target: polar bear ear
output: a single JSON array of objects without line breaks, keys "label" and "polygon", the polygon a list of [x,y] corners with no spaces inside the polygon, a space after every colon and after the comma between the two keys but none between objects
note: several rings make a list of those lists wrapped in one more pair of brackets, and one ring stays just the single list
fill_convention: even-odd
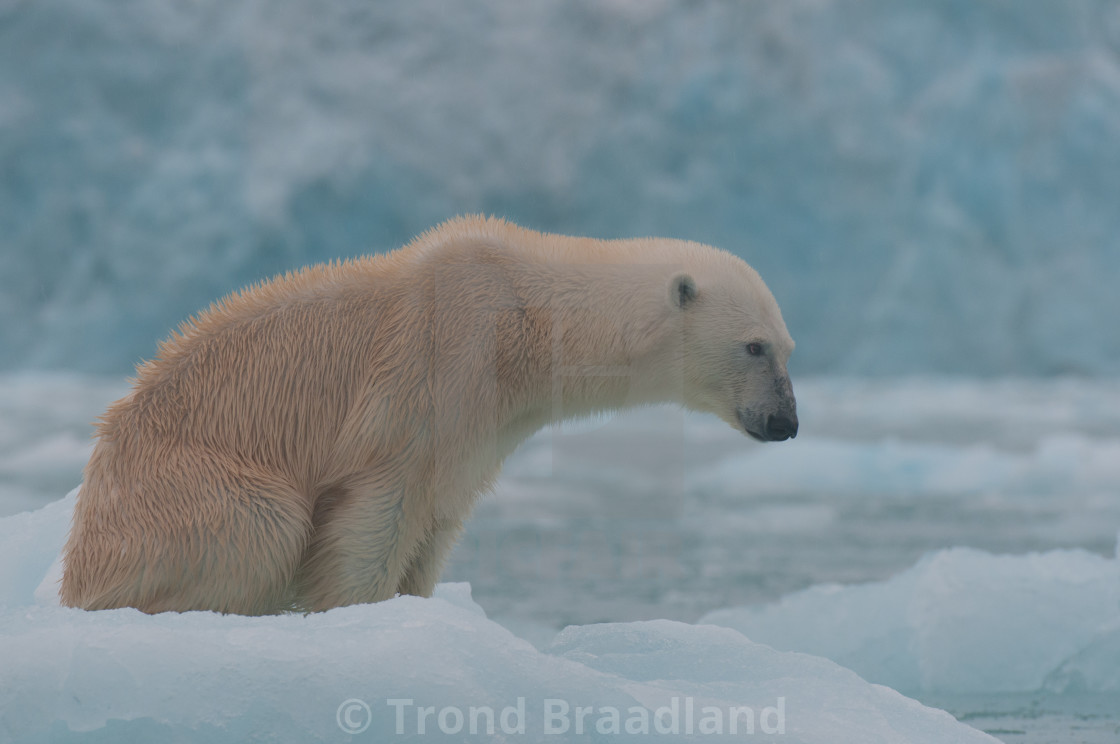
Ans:
[{"label": "polar bear ear", "polygon": [[684,308],[697,298],[697,290],[694,279],[689,274],[679,274],[673,277],[671,284],[671,297],[674,305],[680,308]]}]

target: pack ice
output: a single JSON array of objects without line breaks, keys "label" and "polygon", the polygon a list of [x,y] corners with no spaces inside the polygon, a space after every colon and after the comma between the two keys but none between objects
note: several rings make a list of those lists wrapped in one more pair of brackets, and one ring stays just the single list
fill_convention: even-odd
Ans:
[{"label": "pack ice", "polygon": [[87,612],[57,605],[57,554],[66,534],[75,494],[66,499],[0,522],[0,741],[116,741],[384,741],[435,738],[516,741],[613,740],[617,737],[669,741],[706,741],[729,737],[827,744],[994,742],[993,738],[819,656],[775,650],[731,629],[663,620],[568,627],[540,651],[485,616],[464,584],[442,584],[433,598],[402,597],[374,605],[344,607],[320,614],[249,618],[200,612],[147,615],[131,609]]}]

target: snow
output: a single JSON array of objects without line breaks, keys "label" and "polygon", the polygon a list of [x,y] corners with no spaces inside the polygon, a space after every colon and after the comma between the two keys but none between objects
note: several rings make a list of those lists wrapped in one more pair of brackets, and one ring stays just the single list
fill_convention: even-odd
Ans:
[{"label": "snow", "polygon": [[[396,735],[477,733],[477,741],[500,731],[508,741],[549,741],[564,733],[625,731],[674,735],[669,740],[706,740],[715,731],[730,733],[731,723],[792,742],[883,744],[994,741],[943,712],[933,710],[819,657],[773,650],[728,629],[661,620],[568,627],[542,651],[487,618],[464,584],[441,584],[433,599],[403,597],[377,604],[342,608],[319,614],[252,618],[197,612],[148,616],[129,608],[91,613],[57,606],[56,575],[47,569],[68,523],[75,493],[36,512],[0,519],[0,650],[4,665],[0,674],[0,738],[16,741],[78,741],[98,734],[119,741],[151,739],[216,742],[245,740],[340,741],[357,732],[386,742]],[[421,722],[423,707],[436,711]],[[578,707],[592,710],[578,718]]]},{"label": "snow", "polygon": [[1093,692],[1120,692],[1115,671],[1115,634],[1120,625],[1120,561],[1076,550],[1016,555],[996,555],[960,547],[928,555],[915,566],[883,582],[852,586],[820,585],[761,607],[717,610],[699,621],[737,629],[753,640],[779,649],[803,651],[830,658],[870,680],[911,694],[923,692],[980,693],[1027,692],[1048,687]]},{"label": "snow", "polygon": [[1120,687],[1117,434],[1120,430],[1120,387],[1110,380],[796,379],[804,431],[792,442],[767,447],[747,441],[718,421],[658,408],[542,431],[511,458],[495,493],[480,502],[434,600],[408,598],[305,617],[239,618],[197,613],[151,617],[129,610],[88,613],[57,607],[58,550],[65,537],[74,497],[53,501],[57,481],[77,481],[88,450],[89,420],[125,389],[121,381],[70,375],[19,374],[0,381],[0,593],[0,741],[135,740],[350,740],[335,718],[360,722],[361,706],[338,710],[351,697],[371,706],[370,740],[392,740],[396,710],[387,700],[415,700],[403,713],[415,735],[417,709],[433,706],[432,732],[443,709],[493,708],[496,716],[525,696],[527,733],[508,742],[542,737],[550,699],[567,705],[573,732],[576,706],[597,708],[584,721],[590,731],[606,707],[654,712],[691,699],[697,726],[704,708],[743,705],[775,717],[782,697],[788,741],[971,741],[974,733],[889,689],[949,711],[1009,742],[1044,742],[1076,732],[1082,742],[1114,742]]},{"label": "snow", "polygon": [[1048,675],[1045,682],[1046,689],[1059,693],[1068,694],[1097,691],[1111,693],[1120,693],[1120,630],[1114,622],[1110,630],[1097,633],[1094,640]]},{"label": "snow", "polygon": [[1107,0],[1033,4],[1027,14],[1011,3],[934,0],[918,3],[779,1],[711,3],[578,0],[370,3],[363,0],[299,1],[58,0],[6,3],[0,14],[0,230],[5,271],[0,276],[0,364],[124,372],[184,317],[248,282],[316,260],[387,250],[457,212],[490,211],[541,229],[606,237],[662,233],[725,246],[755,264],[776,293],[798,345],[795,373],[1099,374],[1120,372],[1120,338],[1103,319],[1120,316],[1120,211],[1120,8]]}]

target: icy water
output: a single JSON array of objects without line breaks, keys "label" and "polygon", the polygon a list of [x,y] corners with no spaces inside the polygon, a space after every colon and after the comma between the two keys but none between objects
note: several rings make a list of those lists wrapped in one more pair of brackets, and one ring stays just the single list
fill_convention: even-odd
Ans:
[{"label": "icy water", "polygon": [[[471,582],[474,597],[489,615],[530,640],[542,644],[564,625],[660,618],[694,621],[712,609],[768,603],[806,587],[833,582],[845,584],[882,580],[908,568],[930,551],[960,545],[1006,554],[1076,547],[1106,556],[1114,556],[1120,524],[1120,382],[1065,379],[1055,381],[881,380],[796,380],[802,431],[795,441],[762,445],[747,439],[717,420],[660,407],[546,431],[531,440],[510,459],[495,493],[480,501],[444,578]],[[89,448],[90,420],[125,389],[123,381],[67,376],[7,376],[0,381],[0,517],[57,500],[77,481]],[[911,694],[1009,742],[1120,742],[1120,697],[1108,694]]]}]

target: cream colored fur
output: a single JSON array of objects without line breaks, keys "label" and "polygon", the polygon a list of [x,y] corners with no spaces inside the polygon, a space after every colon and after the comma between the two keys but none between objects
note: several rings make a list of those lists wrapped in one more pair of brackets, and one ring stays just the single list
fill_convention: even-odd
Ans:
[{"label": "cream colored fur", "polygon": [[[549,422],[604,410],[669,401],[715,413],[741,429],[735,409],[777,410],[791,343],[775,301],[756,273],[738,258],[705,245],[665,239],[605,241],[535,233],[503,221],[471,217],[446,222],[393,253],[304,269],[245,289],[216,303],[160,345],[157,359],[141,365],[131,393],[111,406],[98,423],[96,447],[86,469],[65,554],[61,599],[68,605],[92,609],[132,606],[147,612],[202,609],[247,614],[319,609],[391,598],[396,592],[429,595],[474,501],[491,486],[505,457],[524,439]],[[770,361],[753,367],[741,348],[751,341],[766,342]]]}]

